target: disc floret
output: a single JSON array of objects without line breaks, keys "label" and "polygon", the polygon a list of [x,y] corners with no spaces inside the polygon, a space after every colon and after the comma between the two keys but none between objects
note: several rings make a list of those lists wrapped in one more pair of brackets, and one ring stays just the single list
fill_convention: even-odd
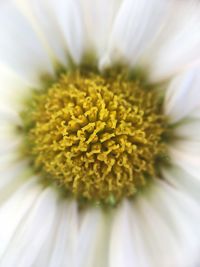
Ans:
[{"label": "disc floret", "polygon": [[145,185],[147,176],[154,176],[156,172],[155,164],[157,157],[163,153],[165,146],[162,141],[162,135],[165,130],[165,122],[156,93],[152,90],[145,90],[138,81],[128,80],[124,74],[120,72],[104,76],[94,72],[83,72],[79,70],[74,72],[62,74],[56,83],[43,92],[35,94],[31,111],[26,119],[27,142],[29,146],[28,150],[34,165],[38,172],[54,181],[76,197],[105,203],[111,201],[117,202],[124,197],[129,197],[134,195],[140,187]]}]

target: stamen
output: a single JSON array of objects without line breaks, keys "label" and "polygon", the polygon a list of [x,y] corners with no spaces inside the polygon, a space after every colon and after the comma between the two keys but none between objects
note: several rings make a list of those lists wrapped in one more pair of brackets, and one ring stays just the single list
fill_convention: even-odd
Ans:
[{"label": "stamen", "polygon": [[71,73],[62,74],[57,82],[44,92],[36,93],[32,101],[32,108],[24,121],[26,126],[27,136],[27,150],[33,161],[35,168],[45,177],[49,177],[74,195],[78,199],[82,198],[93,201],[98,201],[104,203],[116,203],[124,197],[129,197],[134,195],[140,187],[145,185],[148,176],[156,176],[156,159],[165,152],[165,145],[162,140],[162,136],[165,130],[165,119],[161,112],[161,106],[155,91],[144,89],[139,82],[126,79],[126,75],[114,72],[106,76],[90,72],[75,71]]}]

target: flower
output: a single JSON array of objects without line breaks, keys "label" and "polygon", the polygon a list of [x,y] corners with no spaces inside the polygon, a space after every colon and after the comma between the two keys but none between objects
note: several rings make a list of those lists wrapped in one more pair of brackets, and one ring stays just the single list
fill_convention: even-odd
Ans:
[{"label": "flower", "polygon": [[[0,262],[2,267],[44,267],[60,267],[65,266],[76,267],[135,267],[195,267],[199,265],[200,233],[199,229],[200,217],[199,197],[200,149],[199,127],[200,93],[200,32],[199,1],[129,0],[99,0],[89,1],[17,0],[4,2],[0,4],[0,113],[1,118],[0,145],[1,161],[0,174]],[[156,169],[154,177],[147,182],[146,177],[142,191],[134,184],[138,192],[131,190],[131,199],[124,194],[118,198],[118,193],[114,193],[108,201],[102,205],[102,199],[106,200],[104,186],[97,192],[98,206],[93,192],[84,190],[81,194],[81,198],[90,199],[93,203],[79,202],[73,188],[63,180],[73,197],[60,193],[55,184],[42,179],[40,169],[36,171],[33,166],[38,162],[51,177],[57,177],[58,166],[54,153],[49,162],[46,157],[49,151],[44,139],[49,131],[50,145],[58,140],[52,137],[51,118],[59,118],[50,110],[55,110],[55,101],[58,106],[56,112],[62,112],[69,123],[66,113],[70,110],[71,118],[83,108],[95,123],[94,114],[95,106],[99,113],[106,102],[110,102],[109,119],[114,125],[113,109],[118,124],[126,125],[131,136],[133,123],[133,111],[139,110],[138,127],[147,109],[154,110],[145,122],[152,132],[146,140],[147,131],[143,132],[141,141],[141,127],[137,129],[140,134],[131,140],[130,156],[134,156],[132,148],[147,151],[146,145],[156,136],[156,141],[150,151],[157,147],[161,140],[168,158],[162,165],[149,156],[143,162],[145,166],[153,159],[153,164],[147,169],[147,173],[152,175],[151,169]],[[133,73],[137,80],[117,80],[120,71],[115,77],[103,75],[105,70],[117,68],[119,65]],[[160,121],[160,109],[149,100],[150,104],[144,104],[151,86],[158,95],[163,97],[163,115],[165,119]],[[74,172],[80,161],[70,161],[74,152],[74,146],[69,152],[70,159],[66,168],[73,162],[70,174],[87,179],[96,162],[91,167],[86,168],[88,175]],[[132,101],[128,89],[133,87],[141,92],[143,86],[148,91]],[[71,124],[58,129],[72,133],[77,126],[74,119]],[[103,138],[125,130],[111,126],[112,131],[105,131]],[[23,100],[33,100],[33,91],[36,95],[36,107],[31,114],[32,104]],[[67,105],[72,108],[63,111],[61,103],[63,97],[67,99]],[[94,128],[89,128],[89,138],[95,143]],[[100,162],[103,157],[102,150],[95,146],[92,151],[98,151]],[[82,91],[89,94],[90,100],[87,107]],[[131,174],[137,171],[141,165],[139,160],[136,168],[128,168]],[[75,149],[83,149],[84,153],[89,153],[83,144]],[[123,173],[120,167],[111,178]],[[124,160],[126,148],[118,153]],[[122,143],[127,144],[126,135],[123,131]],[[101,105],[98,106],[97,95],[101,93]],[[156,157],[159,155],[162,146],[158,146]],[[116,105],[124,111],[120,116]],[[59,178],[66,178],[66,169]],[[112,153],[117,157],[116,148],[112,148]],[[94,188],[90,184],[86,181],[86,188]],[[67,70],[76,68],[69,76]],[[69,90],[70,95],[66,97],[65,88]],[[22,131],[29,122],[28,131]],[[21,114],[27,111],[25,120]],[[45,136],[43,129],[48,126]],[[47,93],[43,89],[46,82]],[[167,128],[163,125],[167,118]],[[155,136],[155,128],[160,130]],[[143,85],[143,73],[146,79]],[[81,105],[74,106],[80,100]],[[44,124],[42,118],[48,118]],[[21,145],[25,145],[25,154],[23,149]],[[97,178],[100,172],[97,167]],[[164,131],[166,140],[162,135]]]}]

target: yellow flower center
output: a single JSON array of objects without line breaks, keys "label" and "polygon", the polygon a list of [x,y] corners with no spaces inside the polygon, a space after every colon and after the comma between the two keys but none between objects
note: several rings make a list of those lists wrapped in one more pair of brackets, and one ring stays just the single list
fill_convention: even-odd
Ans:
[{"label": "yellow flower center", "polygon": [[77,198],[108,203],[116,203],[124,197],[133,196],[141,186],[145,185],[148,178],[156,175],[156,168],[155,164],[158,157],[165,152],[165,145],[162,140],[162,135],[165,130],[165,120],[162,114],[159,99],[154,91],[143,87],[138,81],[128,80],[122,72],[108,74],[103,76],[94,72],[77,70],[71,73],[62,74],[56,83],[46,90],[36,93],[32,101],[32,106],[26,116],[27,145],[27,151],[32,156],[32,161],[38,172],[56,182]]}]

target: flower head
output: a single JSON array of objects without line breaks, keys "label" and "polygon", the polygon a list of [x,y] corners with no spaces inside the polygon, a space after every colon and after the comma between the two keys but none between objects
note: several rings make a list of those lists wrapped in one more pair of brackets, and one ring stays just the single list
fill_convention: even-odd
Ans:
[{"label": "flower head", "polygon": [[0,3],[0,115],[2,119],[1,127],[0,210],[0,262],[2,267],[39,267],[60,267],[69,265],[71,267],[160,267],[195,267],[199,265],[200,233],[199,229],[200,217],[199,197],[200,155],[199,137],[200,81],[200,31],[200,6],[198,1],[130,0],[85,0],[50,1],[40,0],[17,0]]}]

